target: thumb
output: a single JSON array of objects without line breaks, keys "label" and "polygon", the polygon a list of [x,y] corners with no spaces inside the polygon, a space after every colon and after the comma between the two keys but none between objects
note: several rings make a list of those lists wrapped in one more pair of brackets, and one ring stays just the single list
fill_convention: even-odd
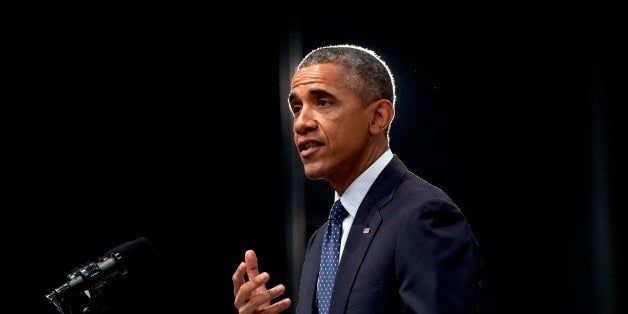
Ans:
[{"label": "thumb", "polygon": [[249,280],[259,275],[258,261],[255,253],[253,250],[249,250],[245,252],[245,260],[247,276],[248,276]]}]

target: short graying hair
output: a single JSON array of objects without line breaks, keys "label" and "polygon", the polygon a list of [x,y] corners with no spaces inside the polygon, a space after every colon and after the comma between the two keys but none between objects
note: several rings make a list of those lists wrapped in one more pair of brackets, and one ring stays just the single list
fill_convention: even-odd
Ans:
[{"label": "short graying hair", "polygon": [[386,64],[374,51],[361,47],[353,45],[332,45],[318,48],[307,54],[297,67],[297,71],[302,68],[318,64],[333,63],[343,66],[348,73],[346,74],[347,84],[353,89],[361,95],[361,100],[364,106],[381,99],[389,100],[393,105],[393,109],[396,100],[394,79],[390,70]]}]

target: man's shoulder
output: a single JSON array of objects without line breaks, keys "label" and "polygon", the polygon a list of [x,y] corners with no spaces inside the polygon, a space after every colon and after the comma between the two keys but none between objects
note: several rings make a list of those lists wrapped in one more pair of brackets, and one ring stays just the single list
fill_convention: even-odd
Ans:
[{"label": "man's shoulder", "polygon": [[404,175],[397,189],[398,196],[403,197],[416,197],[422,199],[439,199],[450,202],[453,202],[446,192],[410,171],[407,171]]},{"label": "man's shoulder", "polygon": [[379,199],[385,202],[392,201],[393,204],[404,203],[407,205],[417,205],[426,201],[433,200],[438,200],[453,204],[452,199],[443,190],[417,175],[408,169],[396,155],[388,166],[384,169],[375,183],[371,190],[375,199]]}]

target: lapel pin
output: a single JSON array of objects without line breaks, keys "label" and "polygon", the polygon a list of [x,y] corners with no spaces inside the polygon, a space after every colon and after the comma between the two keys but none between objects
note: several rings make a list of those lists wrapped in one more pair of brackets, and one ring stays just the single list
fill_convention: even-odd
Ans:
[{"label": "lapel pin", "polygon": [[371,228],[367,228],[369,227],[363,229],[363,234],[369,234],[371,230]]}]

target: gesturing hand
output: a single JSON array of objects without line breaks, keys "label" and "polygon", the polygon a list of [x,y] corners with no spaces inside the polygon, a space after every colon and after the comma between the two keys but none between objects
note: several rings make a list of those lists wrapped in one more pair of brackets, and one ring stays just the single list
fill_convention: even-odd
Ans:
[{"label": "gesturing hand", "polygon": [[[245,261],[238,266],[232,278],[234,287],[234,304],[240,313],[278,313],[286,309],[290,306],[291,302],[290,298],[285,298],[273,304],[269,301],[281,295],[285,292],[285,287],[280,284],[270,289],[266,289],[265,285],[269,279],[269,274],[265,272],[260,274],[259,271],[257,258],[254,251],[248,250],[245,254]],[[248,279],[245,283],[245,273]]]}]

